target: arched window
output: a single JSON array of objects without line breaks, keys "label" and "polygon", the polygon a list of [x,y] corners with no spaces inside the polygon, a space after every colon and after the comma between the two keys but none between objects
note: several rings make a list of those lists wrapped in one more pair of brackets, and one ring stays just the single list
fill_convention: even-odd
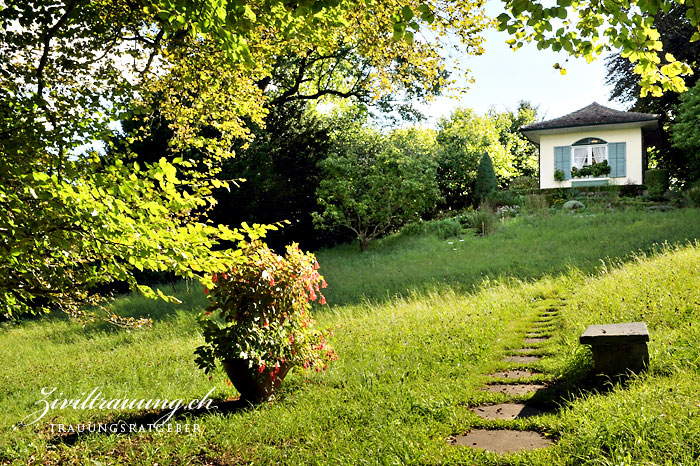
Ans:
[{"label": "arched window", "polygon": [[578,140],[572,144],[572,153],[573,155],[572,166],[581,169],[581,168],[608,160],[608,143],[604,140],[599,138],[589,137]]}]

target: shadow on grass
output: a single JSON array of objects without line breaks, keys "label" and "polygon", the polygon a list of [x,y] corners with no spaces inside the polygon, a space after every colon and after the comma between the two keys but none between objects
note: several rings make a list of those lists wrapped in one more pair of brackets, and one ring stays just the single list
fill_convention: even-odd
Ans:
[{"label": "shadow on grass", "polygon": [[178,410],[168,420],[171,410],[167,409],[140,412],[101,421],[93,421],[76,424],[50,424],[46,426],[46,433],[49,444],[73,445],[87,437],[96,436],[127,435],[159,431],[176,432],[177,425],[189,424],[188,431],[182,430],[177,432],[193,432],[192,421],[210,415],[230,415],[250,409],[255,409],[257,405],[243,399],[228,399],[224,400],[213,400],[210,408],[205,407],[191,410]]},{"label": "shadow on grass", "polygon": [[[153,299],[147,298],[137,293],[132,293],[110,297],[110,301],[103,306],[110,312],[115,313],[121,317],[138,319],[143,318],[151,319],[154,325],[161,323],[172,323],[183,319],[187,321],[184,326],[197,330],[196,317],[208,304],[201,285],[181,281],[175,285],[174,290],[169,283],[153,287],[161,289],[164,293],[175,296],[182,303],[172,303],[159,299]],[[87,308],[86,312],[95,312],[95,318],[91,321],[86,321],[83,325],[72,317],[60,311],[55,311],[48,314],[22,316],[21,318],[0,322],[0,331],[12,329],[26,325],[40,325],[47,324],[42,337],[60,343],[69,342],[76,338],[117,335],[126,331],[136,332],[149,331],[149,326],[135,329],[124,328],[103,320],[104,312],[94,308]]]},{"label": "shadow on grass", "polygon": [[544,411],[551,412],[557,412],[565,408],[577,399],[600,395],[604,395],[613,391],[627,388],[638,376],[632,373],[615,377],[610,377],[595,373],[593,369],[593,362],[590,352],[587,348],[581,347],[570,357],[565,370],[557,380],[545,388],[534,393],[528,403]]}]

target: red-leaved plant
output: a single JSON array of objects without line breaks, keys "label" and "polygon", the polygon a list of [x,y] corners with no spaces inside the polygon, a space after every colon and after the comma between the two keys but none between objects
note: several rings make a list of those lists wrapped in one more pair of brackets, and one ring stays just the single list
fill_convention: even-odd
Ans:
[{"label": "red-leaved plant", "polygon": [[323,370],[329,361],[337,359],[336,353],[327,342],[328,332],[314,328],[315,323],[310,314],[311,302],[317,300],[321,304],[325,304],[325,298],[320,290],[327,284],[318,271],[319,266],[313,254],[301,251],[297,244],[287,246],[285,256],[277,255],[264,243],[256,240],[241,246],[242,255],[241,262],[228,272],[212,276],[213,287],[205,289],[210,303],[200,318],[205,344],[195,350],[197,364],[208,373],[215,369],[217,360],[222,361],[241,359],[248,362],[248,367],[262,375],[276,375],[280,370],[298,366]]}]

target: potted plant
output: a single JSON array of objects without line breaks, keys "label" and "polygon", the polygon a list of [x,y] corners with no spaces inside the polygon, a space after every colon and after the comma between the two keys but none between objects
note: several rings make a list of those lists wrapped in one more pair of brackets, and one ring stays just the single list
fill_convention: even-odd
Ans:
[{"label": "potted plant", "polygon": [[611,167],[608,163],[606,159],[601,162],[594,162],[593,164],[585,166],[579,169],[575,167],[571,167],[571,176],[575,178],[590,177],[588,176],[597,177],[604,177],[609,175],[611,171]]},{"label": "potted plant", "polygon": [[560,169],[555,169],[554,173],[554,177],[555,181],[561,182],[565,180],[565,173]]},{"label": "potted plant", "polygon": [[294,367],[325,369],[327,362],[338,357],[326,341],[329,332],[316,329],[310,311],[312,300],[325,305],[325,299],[320,290],[326,287],[326,282],[318,272],[318,263],[312,254],[301,251],[296,244],[288,245],[285,256],[277,255],[263,242],[257,240],[241,245],[241,261],[232,270],[212,276],[211,288],[205,289],[210,303],[199,318],[205,341],[195,352],[197,364],[208,374],[216,368],[216,361],[220,361],[235,388],[240,392],[242,399],[253,403],[270,400],[286,375]]}]

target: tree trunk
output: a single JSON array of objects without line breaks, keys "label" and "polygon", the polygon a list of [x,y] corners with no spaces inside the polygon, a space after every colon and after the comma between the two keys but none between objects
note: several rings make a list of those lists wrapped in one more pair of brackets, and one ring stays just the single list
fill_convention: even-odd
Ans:
[{"label": "tree trunk", "polygon": [[370,241],[370,239],[369,239],[363,235],[360,235],[359,237],[359,241],[360,251],[363,252],[366,250],[368,245]]}]

